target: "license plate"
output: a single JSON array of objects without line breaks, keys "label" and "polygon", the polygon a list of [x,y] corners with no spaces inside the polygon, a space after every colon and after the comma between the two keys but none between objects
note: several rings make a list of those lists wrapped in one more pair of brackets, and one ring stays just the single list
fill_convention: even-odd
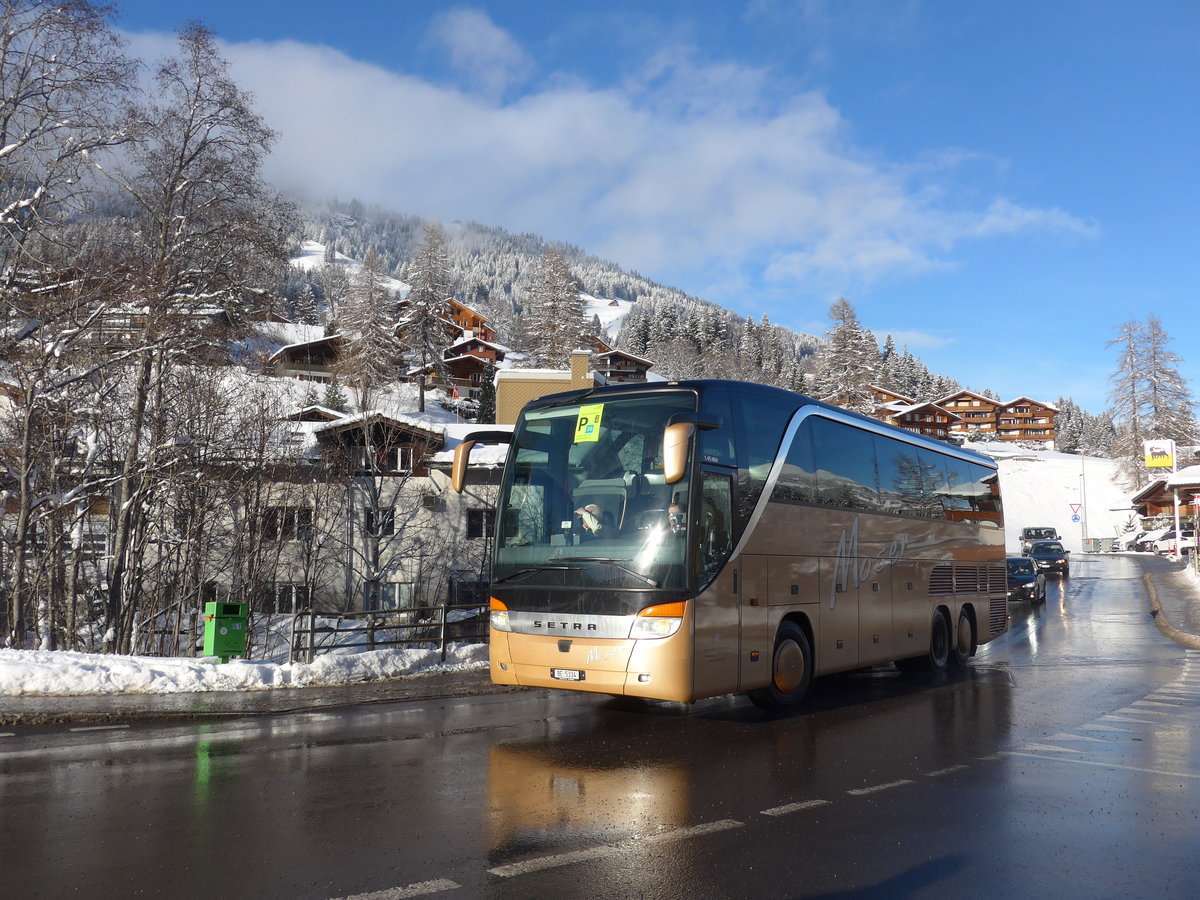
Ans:
[{"label": "license plate", "polygon": [[578,670],[560,669],[554,668],[550,673],[552,678],[557,680],[572,681],[585,681],[585,672]]}]

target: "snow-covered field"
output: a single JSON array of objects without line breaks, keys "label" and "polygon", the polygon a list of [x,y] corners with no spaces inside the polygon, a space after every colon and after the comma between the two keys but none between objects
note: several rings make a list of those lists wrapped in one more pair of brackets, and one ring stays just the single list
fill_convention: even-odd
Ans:
[{"label": "snow-covered field", "polygon": [[[329,654],[309,664],[233,660],[223,665],[212,659],[134,657],[66,652],[0,650],[0,696],[163,693],[198,691],[226,691],[355,683],[421,672],[478,670],[487,667],[485,645],[466,645],[451,651],[444,665],[437,650],[398,650]],[[1086,516],[1088,537],[1113,537],[1129,522],[1128,495],[1112,481],[1113,461],[1044,451],[1015,450],[1002,444],[971,445],[998,459],[1006,520],[1006,541],[1010,552],[1019,552],[1019,531],[1028,525],[1057,527],[1069,550],[1082,550],[1082,523],[1071,520],[1074,515]]]},{"label": "snow-covered field", "polygon": [[1019,554],[1021,529],[1028,526],[1051,526],[1057,529],[1066,548],[1075,552],[1082,551],[1084,537],[1111,538],[1121,534],[1133,515],[1129,502],[1130,492],[1112,481],[1117,466],[1113,460],[1045,451],[1022,450],[998,442],[986,444],[967,444],[970,448],[979,450],[996,459],[999,465],[1002,498],[1005,518],[1007,548]]}]

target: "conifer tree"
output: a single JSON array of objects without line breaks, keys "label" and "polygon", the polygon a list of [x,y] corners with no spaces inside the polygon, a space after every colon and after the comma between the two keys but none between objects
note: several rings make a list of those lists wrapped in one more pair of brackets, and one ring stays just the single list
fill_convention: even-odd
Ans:
[{"label": "conifer tree", "polygon": [[564,368],[568,365],[570,353],[578,344],[583,323],[579,288],[564,254],[556,248],[550,246],[542,253],[533,269],[531,282],[528,286],[530,323],[533,341],[531,356],[536,365]]},{"label": "conifer tree", "polygon": [[875,379],[879,351],[874,341],[861,327],[851,304],[844,298],[840,298],[831,306],[830,315],[833,325],[827,333],[827,344],[821,349],[815,388],[817,398],[865,414],[873,413],[875,404],[869,387]]},{"label": "conifer tree", "polygon": [[394,333],[391,296],[385,286],[381,258],[371,249],[356,274],[352,289],[343,306],[341,322],[342,347],[339,370],[355,388],[359,410],[369,409],[377,390],[395,379],[399,348]]}]

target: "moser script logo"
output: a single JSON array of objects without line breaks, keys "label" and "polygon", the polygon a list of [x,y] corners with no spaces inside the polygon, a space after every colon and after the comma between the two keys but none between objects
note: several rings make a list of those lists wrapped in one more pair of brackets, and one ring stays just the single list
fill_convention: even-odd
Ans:
[{"label": "moser script logo", "polygon": [[874,557],[861,557],[859,545],[859,520],[856,516],[848,532],[842,527],[835,557],[834,576],[831,583],[829,609],[835,609],[838,592],[852,586],[856,588],[869,579],[871,575],[895,565],[904,555],[910,539],[908,533],[900,533]]}]

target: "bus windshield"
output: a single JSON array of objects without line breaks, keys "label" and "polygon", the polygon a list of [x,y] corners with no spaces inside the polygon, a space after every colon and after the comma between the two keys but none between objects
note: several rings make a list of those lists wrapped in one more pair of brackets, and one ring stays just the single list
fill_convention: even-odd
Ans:
[{"label": "bus windshield", "polygon": [[668,486],[663,471],[662,448],[664,429],[673,415],[697,410],[697,395],[686,391],[649,393],[526,410],[516,430],[510,450],[512,460],[500,500],[492,584],[599,589],[680,589],[687,584],[688,478]]}]

